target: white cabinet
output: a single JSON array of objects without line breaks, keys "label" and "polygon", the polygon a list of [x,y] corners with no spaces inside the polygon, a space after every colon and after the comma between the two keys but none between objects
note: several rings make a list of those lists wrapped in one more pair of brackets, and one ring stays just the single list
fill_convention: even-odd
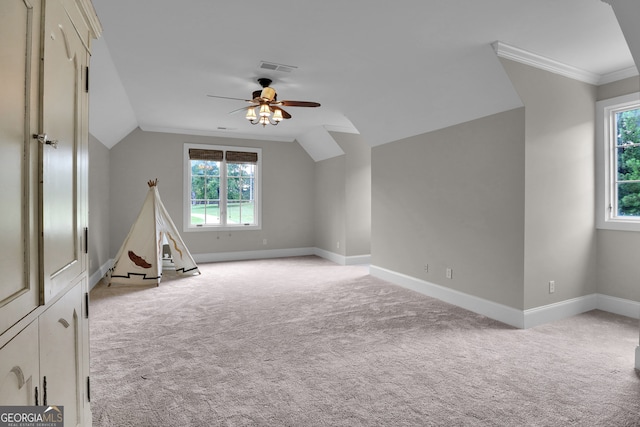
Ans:
[{"label": "white cabinet", "polygon": [[39,393],[39,362],[38,339],[38,324],[35,320],[17,335],[4,347],[0,351],[0,405],[36,405],[36,393]]},{"label": "white cabinet", "polygon": [[39,334],[40,374],[42,389],[46,394],[47,402],[43,400],[41,404],[51,404],[64,406],[64,426],[83,426],[82,421],[84,414],[84,406],[89,404],[86,398],[86,389],[82,375],[83,359],[82,343],[84,339],[83,332],[84,315],[82,311],[82,286],[75,286],[39,317]]},{"label": "white cabinet", "polygon": [[87,312],[88,296],[87,264],[88,136],[88,68],[91,40],[99,36],[100,26],[90,0],[0,0],[0,9],[0,81],[0,197],[3,217],[0,226],[3,237],[0,251],[0,405],[64,405],[66,426],[91,426],[89,398],[89,336]]},{"label": "white cabinet", "polygon": [[2,274],[0,281],[0,334],[33,310],[39,305],[38,238],[38,144],[33,142],[32,134],[38,132],[40,18],[41,10],[39,1],[12,0],[1,0],[0,5],[0,59],[0,159],[0,197],[2,205],[2,218],[0,225],[2,240],[0,247],[0,270]]},{"label": "white cabinet", "polygon": [[83,165],[88,141],[83,135],[82,118],[86,115],[80,106],[86,103],[86,73],[89,55],[72,22],[67,11],[62,7],[59,0],[45,0],[43,43],[44,58],[41,71],[42,79],[42,117],[40,125],[40,134],[55,142],[42,144],[42,209],[44,301],[48,301],[86,271],[85,232],[87,216],[82,182],[87,179]]},{"label": "white cabinet", "polygon": [[55,405],[64,407],[64,426],[81,426],[90,425],[91,415],[87,393],[86,380],[88,372],[88,359],[85,350],[88,345],[88,333],[83,293],[86,289],[86,281],[73,287],[54,303],[47,306],[45,311],[16,335],[0,351],[0,405]]}]

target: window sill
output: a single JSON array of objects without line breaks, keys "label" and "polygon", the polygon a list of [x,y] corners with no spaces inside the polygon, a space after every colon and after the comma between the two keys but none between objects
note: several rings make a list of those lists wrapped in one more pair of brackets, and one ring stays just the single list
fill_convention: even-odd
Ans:
[{"label": "window sill", "polygon": [[262,230],[261,225],[247,225],[225,226],[214,226],[211,225],[207,226],[195,226],[189,227],[184,229],[184,232],[213,232],[236,231]]},{"label": "window sill", "polygon": [[612,220],[598,221],[595,228],[599,229],[618,231],[625,231],[640,232],[640,220],[630,220],[610,219]]}]

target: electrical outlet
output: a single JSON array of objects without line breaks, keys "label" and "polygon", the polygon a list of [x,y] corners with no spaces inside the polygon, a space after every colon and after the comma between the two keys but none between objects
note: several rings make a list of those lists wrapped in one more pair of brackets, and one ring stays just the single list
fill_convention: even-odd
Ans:
[{"label": "electrical outlet", "polygon": [[429,271],[429,266],[428,264],[424,264],[424,271],[428,273]]},{"label": "electrical outlet", "polygon": [[339,250],[340,247],[340,241],[337,241],[336,246]]},{"label": "electrical outlet", "polygon": [[446,271],[446,278],[448,279],[452,279],[452,270],[451,268],[447,268]]},{"label": "electrical outlet", "polygon": [[555,281],[551,280],[553,281],[549,281],[549,293],[551,294],[555,292]]},{"label": "electrical outlet", "polygon": [[267,240],[265,237],[263,240],[263,245],[267,245]]}]

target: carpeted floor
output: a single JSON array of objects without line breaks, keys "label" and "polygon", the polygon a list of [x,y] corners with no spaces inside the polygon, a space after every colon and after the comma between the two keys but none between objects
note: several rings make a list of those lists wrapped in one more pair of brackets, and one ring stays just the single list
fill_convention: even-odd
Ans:
[{"label": "carpeted floor", "polygon": [[183,279],[165,278],[159,287],[96,286],[91,294],[91,371],[93,426],[131,426],[445,426],[640,426],[640,377],[634,369],[634,352],[638,342],[638,320],[596,311],[523,331],[369,276],[365,266],[340,266],[314,256],[271,260],[201,264],[202,275]]}]

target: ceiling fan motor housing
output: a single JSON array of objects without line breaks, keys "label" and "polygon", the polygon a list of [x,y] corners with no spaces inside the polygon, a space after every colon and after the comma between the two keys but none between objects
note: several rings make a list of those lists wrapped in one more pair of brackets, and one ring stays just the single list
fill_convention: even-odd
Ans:
[{"label": "ceiling fan motor housing", "polygon": [[276,98],[276,92],[273,88],[269,87],[264,87],[261,92],[260,97],[269,101],[274,101]]}]

